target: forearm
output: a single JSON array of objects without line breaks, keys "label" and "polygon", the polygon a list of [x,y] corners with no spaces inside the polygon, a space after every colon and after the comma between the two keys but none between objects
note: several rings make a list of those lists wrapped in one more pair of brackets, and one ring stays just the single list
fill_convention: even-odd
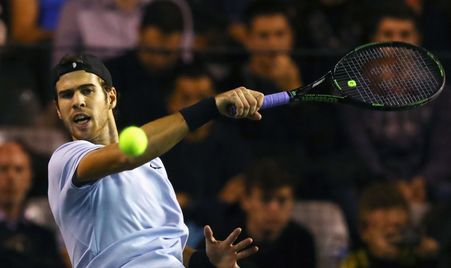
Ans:
[{"label": "forearm", "polygon": [[165,153],[173,147],[187,135],[189,131],[186,121],[180,113],[176,113],[153,121],[146,124],[141,127],[147,135],[148,141],[148,145],[146,150],[142,156],[132,159],[131,163],[133,168],[160,156]]}]

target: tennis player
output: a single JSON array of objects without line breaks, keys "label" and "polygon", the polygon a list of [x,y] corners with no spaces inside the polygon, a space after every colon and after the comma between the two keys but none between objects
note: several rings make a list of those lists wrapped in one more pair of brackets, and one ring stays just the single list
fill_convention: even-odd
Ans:
[{"label": "tennis player", "polygon": [[149,144],[144,154],[138,157],[127,157],[118,148],[118,132],[113,111],[117,103],[117,91],[112,85],[111,75],[102,62],[94,56],[84,55],[77,57],[65,57],[52,69],[52,84],[55,88],[57,113],[74,140],[59,147],[53,154],[49,163],[49,202],[56,221],[62,233],[72,263],[74,267],[220,267],[237,267],[237,261],[258,251],[250,238],[235,242],[242,229],[236,228],[224,241],[216,240],[209,226],[205,226],[206,252],[196,251],[185,247],[188,235],[182,213],[162,162],[158,157],[173,147],[188,133],[220,115],[227,115],[227,107],[232,104],[236,106],[236,118],[260,119],[259,109],[264,101],[261,93],[241,87],[204,100],[179,112],[148,123],[141,127],[147,135]]}]

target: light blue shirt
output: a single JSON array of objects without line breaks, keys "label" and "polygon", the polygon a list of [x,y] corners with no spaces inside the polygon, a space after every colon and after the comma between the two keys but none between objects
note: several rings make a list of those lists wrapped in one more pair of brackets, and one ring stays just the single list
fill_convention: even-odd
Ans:
[{"label": "light blue shirt", "polygon": [[73,141],[60,146],[53,154],[49,163],[49,184],[48,195],[52,212],[61,231],[70,257],[74,267],[90,267],[94,268],[107,267],[183,267],[182,254],[188,235],[188,230],[183,221],[183,216],[172,186],[169,181],[162,161],[157,158],[137,168],[106,176],[91,184],[78,187],[73,184],[72,180],[81,159],[89,152],[102,147],[86,141]]}]

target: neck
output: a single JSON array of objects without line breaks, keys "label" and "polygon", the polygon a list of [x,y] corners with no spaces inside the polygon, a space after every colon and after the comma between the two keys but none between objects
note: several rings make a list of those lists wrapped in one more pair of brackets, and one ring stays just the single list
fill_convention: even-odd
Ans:
[{"label": "neck", "polygon": [[113,115],[112,114],[108,121],[108,143],[104,144],[106,145],[107,144],[118,143],[119,141],[119,137],[117,128],[115,120]]}]

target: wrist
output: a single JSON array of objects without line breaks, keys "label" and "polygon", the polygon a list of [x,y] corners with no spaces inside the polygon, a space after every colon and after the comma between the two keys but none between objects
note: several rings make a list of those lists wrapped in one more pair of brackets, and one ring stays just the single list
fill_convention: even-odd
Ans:
[{"label": "wrist", "polygon": [[218,117],[220,114],[216,104],[216,101],[214,97],[209,97],[195,104],[185,108],[180,111],[190,131],[193,131],[212,120]]}]

